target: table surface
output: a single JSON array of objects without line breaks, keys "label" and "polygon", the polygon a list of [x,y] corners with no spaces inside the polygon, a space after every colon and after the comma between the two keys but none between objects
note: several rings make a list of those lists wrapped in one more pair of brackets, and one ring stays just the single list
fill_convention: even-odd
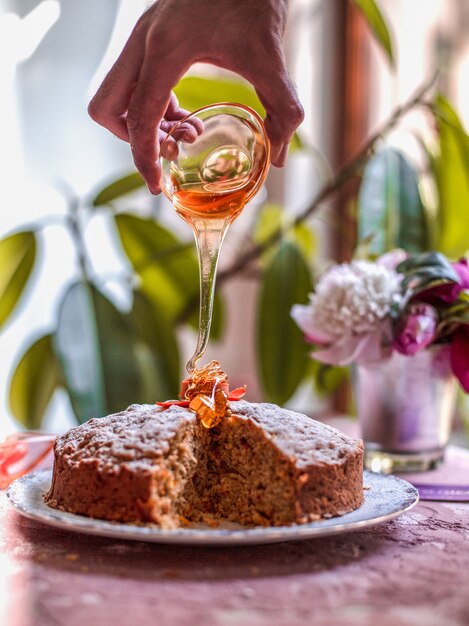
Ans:
[{"label": "table surface", "polygon": [[[0,574],[1,583],[0,624],[7,626],[164,626],[304,626],[310,624],[318,626],[467,626],[469,622],[469,503],[420,502],[413,510],[392,521],[341,536],[297,542],[237,548],[196,548],[121,541],[59,531],[22,517],[9,507],[4,493],[0,492],[0,525],[1,529]],[[445,465],[435,472],[419,476],[420,483],[426,480],[453,483],[464,478],[469,483],[469,451],[451,448]]]}]

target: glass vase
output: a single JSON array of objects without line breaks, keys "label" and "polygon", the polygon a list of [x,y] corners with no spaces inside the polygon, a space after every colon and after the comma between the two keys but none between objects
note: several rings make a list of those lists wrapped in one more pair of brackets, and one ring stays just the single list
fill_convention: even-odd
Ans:
[{"label": "glass vase", "polygon": [[382,473],[423,471],[435,468],[441,463],[450,434],[456,401],[456,380],[450,369],[449,346],[434,346],[408,357],[395,352],[389,360],[370,366],[357,365],[354,369],[354,392],[361,433],[365,446],[365,468]]}]

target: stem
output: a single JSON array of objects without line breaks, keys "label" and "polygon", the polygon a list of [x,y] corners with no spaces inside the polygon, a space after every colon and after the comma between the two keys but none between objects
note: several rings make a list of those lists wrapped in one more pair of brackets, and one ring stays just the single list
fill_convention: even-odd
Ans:
[{"label": "stem", "polygon": [[90,281],[91,273],[89,270],[89,265],[86,253],[86,247],[82,232],[79,216],[80,208],[79,199],[75,197],[69,200],[69,208],[68,223],[72,239],[75,246],[79,266],[81,271],[82,277],[88,281]]},{"label": "stem", "polygon": [[402,117],[417,106],[425,103],[425,96],[433,86],[438,75],[434,74],[429,81],[425,82],[409,100],[395,109],[388,119],[366,142],[354,157],[349,160],[329,181],[316,195],[309,206],[293,220],[275,231],[263,242],[253,246],[242,255],[228,268],[220,273],[218,280],[220,285],[244,270],[266,250],[280,239],[285,232],[301,223],[311,216],[325,200],[339,189],[361,169],[368,159],[376,144],[382,137],[393,129]]}]

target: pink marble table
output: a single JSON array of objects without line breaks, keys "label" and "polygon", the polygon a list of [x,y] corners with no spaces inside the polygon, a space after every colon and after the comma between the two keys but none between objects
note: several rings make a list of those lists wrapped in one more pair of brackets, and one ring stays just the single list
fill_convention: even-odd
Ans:
[{"label": "pink marble table", "polygon": [[[7,505],[4,493],[0,493],[0,518],[2,549],[0,553],[0,626],[307,626],[469,626],[469,503],[421,502],[410,512],[393,521],[345,535],[301,542],[242,548],[193,548],[120,541],[58,531],[21,517]],[[457,451],[459,480],[464,472],[469,483],[469,452]],[[439,470],[440,478],[455,482],[451,463]]]}]

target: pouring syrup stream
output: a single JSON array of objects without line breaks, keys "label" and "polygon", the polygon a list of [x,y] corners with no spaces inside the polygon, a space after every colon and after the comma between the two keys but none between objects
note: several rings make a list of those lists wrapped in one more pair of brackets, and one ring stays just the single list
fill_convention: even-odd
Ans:
[{"label": "pouring syrup stream", "polygon": [[195,238],[200,270],[200,300],[198,337],[195,351],[185,366],[190,375],[197,370],[197,365],[204,354],[208,343],[211,325],[218,260],[223,240],[230,225],[239,215],[248,201],[255,195],[265,179],[268,167],[270,152],[262,121],[256,113],[243,105],[221,103],[203,108],[188,116],[203,120],[203,131],[194,143],[178,142],[178,154],[170,161],[162,160],[163,180],[162,189],[171,200],[176,211],[190,226]]}]

